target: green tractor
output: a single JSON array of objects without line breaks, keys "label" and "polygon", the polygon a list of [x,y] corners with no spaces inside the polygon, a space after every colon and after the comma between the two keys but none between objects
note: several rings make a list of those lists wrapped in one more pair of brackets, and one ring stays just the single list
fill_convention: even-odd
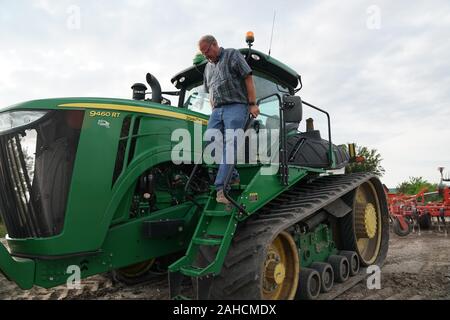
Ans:
[{"label": "green tractor", "polygon": [[[7,247],[0,244],[0,271],[24,290],[35,286],[50,288],[67,283],[74,265],[78,267],[81,279],[102,273],[113,274],[116,279],[129,283],[141,281],[152,270],[158,268],[167,271],[171,298],[180,298],[183,279],[192,277],[195,297],[199,299],[317,299],[320,293],[333,292],[333,283],[345,283],[350,276],[361,276],[365,267],[375,264],[381,267],[387,254],[389,233],[387,205],[382,183],[372,174],[336,174],[336,170],[344,168],[356,155],[331,142],[330,114],[296,96],[301,87],[301,77],[293,70],[272,57],[253,49],[250,42],[248,48],[239,49],[253,70],[261,116],[246,125],[257,136],[266,129],[277,129],[279,133],[277,147],[270,154],[280,153],[273,175],[266,172],[275,165],[261,160],[260,155],[246,155],[247,163],[237,165],[241,181],[225,194],[232,206],[216,203],[213,181],[217,165],[200,162],[203,146],[194,147],[205,131],[211,109],[202,85],[205,60],[197,55],[192,66],[174,76],[172,82],[178,91],[163,92],[155,77],[148,73],[147,81],[152,91],[149,99],[146,85],[138,83],[133,86],[133,100],[100,98],[68,98],[31,101],[5,108],[0,113],[0,212],[7,231]],[[323,139],[309,118],[305,130],[299,131],[305,107],[322,112],[328,121],[327,140]],[[190,132],[193,148],[184,150],[184,157],[190,161],[174,164],[173,153],[180,141],[173,138],[173,132],[180,129]],[[178,105],[174,105],[164,96],[178,96]]]}]

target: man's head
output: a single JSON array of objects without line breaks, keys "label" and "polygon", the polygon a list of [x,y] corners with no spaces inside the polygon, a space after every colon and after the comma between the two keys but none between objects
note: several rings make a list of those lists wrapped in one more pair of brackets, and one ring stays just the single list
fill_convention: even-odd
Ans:
[{"label": "man's head", "polygon": [[220,49],[216,39],[211,35],[205,35],[199,40],[198,45],[200,52],[209,60],[214,62],[218,60]]}]

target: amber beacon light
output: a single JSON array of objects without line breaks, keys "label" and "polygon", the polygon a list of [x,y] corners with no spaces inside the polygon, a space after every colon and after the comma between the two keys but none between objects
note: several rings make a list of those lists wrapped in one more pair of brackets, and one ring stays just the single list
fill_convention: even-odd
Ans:
[{"label": "amber beacon light", "polygon": [[255,39],[254,37],[254,33],[252,31],[248,31],[246,34],[246,41],[249,45],[250,46],[252,45]]}]

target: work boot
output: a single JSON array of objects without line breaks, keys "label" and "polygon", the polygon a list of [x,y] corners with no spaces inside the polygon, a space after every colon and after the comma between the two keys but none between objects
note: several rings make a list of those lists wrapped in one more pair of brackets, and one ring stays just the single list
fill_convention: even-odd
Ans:
[{"label": "work boot", "polygon": [[226,205],[230,204],[230,201],[225,197],[223,189],[222,190],[218,190],[217,193],[216,201],[217,203],[221,203]]}]

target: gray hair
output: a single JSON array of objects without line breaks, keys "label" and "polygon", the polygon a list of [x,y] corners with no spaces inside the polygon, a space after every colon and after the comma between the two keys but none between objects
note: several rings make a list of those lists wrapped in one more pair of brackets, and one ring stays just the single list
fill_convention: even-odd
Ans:
[{"label": "gray hair", "polygon": [[198,42],[198,46],[199,45],[204,42],[208,43],[209,44],[217,43],[217,41],[214,36],[210,35],[204,35],[206,36],[202,36]]}]

